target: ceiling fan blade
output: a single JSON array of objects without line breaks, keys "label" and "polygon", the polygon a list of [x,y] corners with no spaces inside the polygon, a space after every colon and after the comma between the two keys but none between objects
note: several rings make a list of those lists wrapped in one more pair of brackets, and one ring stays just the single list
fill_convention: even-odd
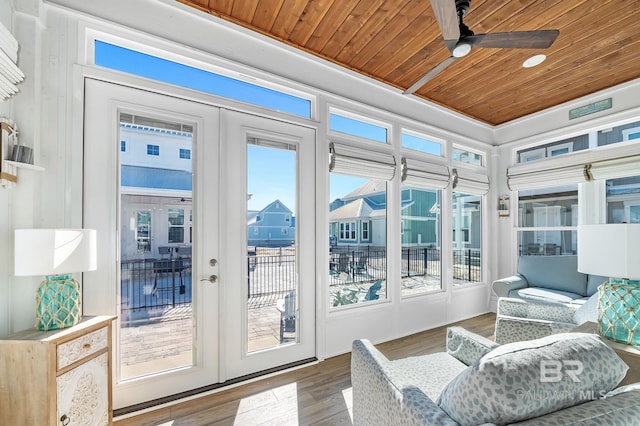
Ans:
[{"label": "ceiling fan blade", "polygon": [[423,86],[446,68],[458,58],[450,56],[435,67],[426,74],[403,92],[403,94],[412,94]]},{"label": "ceiling fan blade", "polygon": [[542,49],[550,47],[559,35],[559,30],[538,30],[536,31],[506,32],[502,33],[495,33],[481,34],[465,37],[464,40],[475,46],[483,48],[511,48],[534,49]]},{"label": "ceiling fan blade", "polygon": [[454,0],[430,0],[431,6],[433,10],[444,40],[448,48],[451,43],[453,46],[450,50],[453,48],[460,37],[460,32],[456,8]]}]

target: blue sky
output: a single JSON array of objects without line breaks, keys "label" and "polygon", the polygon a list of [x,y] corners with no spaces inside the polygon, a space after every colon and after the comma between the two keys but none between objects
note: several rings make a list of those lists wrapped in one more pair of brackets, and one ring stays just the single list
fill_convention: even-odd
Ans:
[{"label": "blue sky", "polygon": [[[311,118],[311,102],[307,99],[291,95],[150,55],[100,41],[95,41],[95,64],[120,71],[257,105],[286,113]],[[296,208],[295,195],[295,152],[278,149],[248,145],[248,191],[252,196],[248,203],[249,210],[260,210],[278,198],[295,213]],[[382,143],[387,143],[388,137],[387,128],[345,116],[333,112],[330,116],[330,130],[359,136]],[[365,183],[367,179],[331,174],[329,202],[345,195]],[[402,142],[403,146],[437,155],[441,154],[439,144],[427,140],[403,133]]]}]

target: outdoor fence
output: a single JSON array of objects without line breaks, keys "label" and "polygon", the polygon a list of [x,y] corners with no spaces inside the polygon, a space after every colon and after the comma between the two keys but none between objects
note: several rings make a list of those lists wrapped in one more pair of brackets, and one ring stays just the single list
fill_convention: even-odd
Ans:
[{"label": "outdoor fence", "polygon": [[191,303],[191,287],[192,283],[191,272],[191,258],[182,258],[178,259],[147,259],[127,260],[121,262],[121,309],[123,313],[130,311],[147,310],[173,307]]},{"label": "outdoor fence", "polygon": [[[191,257],[172,259],[144,259],[121,261],[121,309],[123,313],[145,310],[170,308],[192,303],[192,284]],[[248,251],[247,262],[247,291],[249,308],[255,308],[274,305],[289,292],[297,289],[296,254],[293,246],[282,248],[253,248]],[[329,286],[340,286],[348,284],[369,283],[386,278],[387,256],[385,247],[363,246],[340,246],[332,248],[329,258]],[[410,247],[402,249],[402,278],[410,277],[429,276],[439,277],[441,273],[440,257],[442,252],[438,248]],[[480,251],[475,249],[453,251],[453,280],[468,282],[479,282],[481,278],[481,260]]]}]

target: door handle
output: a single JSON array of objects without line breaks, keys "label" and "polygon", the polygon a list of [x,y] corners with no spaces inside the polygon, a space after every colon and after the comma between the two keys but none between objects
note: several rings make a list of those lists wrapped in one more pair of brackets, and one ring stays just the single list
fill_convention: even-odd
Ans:
[{"label": "door handle", "polygon": [[208,281],[212,283],[218,282],[217,281],[218,278],[217,275],[211,275],[207,278],[202,279],[199,281]]}]

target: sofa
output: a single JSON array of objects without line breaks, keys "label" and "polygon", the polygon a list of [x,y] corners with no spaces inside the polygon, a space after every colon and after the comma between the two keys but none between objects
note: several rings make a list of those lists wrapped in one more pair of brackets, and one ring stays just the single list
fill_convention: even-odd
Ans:
[{"label": "sofa", "polygon": [[[600,337],[594,334],[576,333],[563,333],[529,341],[501,345],[457,327],[447,329],[446,352],[393,360],[389,360],[367,340],[357,340],[352,343],[351,376],[353,395],[353,425],[431,425],[435,426],[491,424],[552,425],[596,425],[603,424],[640,425],[640,383],[615,388],[624,377],[628,367]],[[541,368],[544,362],[553,364],[548,371]]]},{"label": "sofa", "polygon": [[583,303],[552,303],[540,301],[506,297],[498,298],[494,337],[496,342],[502,344],[539,338],[558,333],[569,332],[586,322],[598,322],[598,293],[595,293]]},{"label": "sofa", "polygon": [[588,298],[597,292],[597,287],[609,279],[605,277],[580,273],[577,269],[577,256],[571,255],[561,256],[520,256],[518,263],[517,274],[513,276],[499,279],[493,282],[492,287],[498,297],[507,297],[546,302],[556,302],[578,304],[584,303]]}]

